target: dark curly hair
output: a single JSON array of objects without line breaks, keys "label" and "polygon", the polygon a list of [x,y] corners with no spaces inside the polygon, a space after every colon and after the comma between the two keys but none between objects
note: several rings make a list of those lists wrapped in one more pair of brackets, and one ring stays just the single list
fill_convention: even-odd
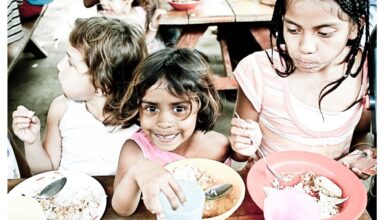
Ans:
[{"label": "dark curly hair", "polygon": [[[347,45],[351,47],[351,49],[344,60],[347,64],[346,72],[343,76],[335,81],[328,84],[320,92],[318,104],[321,110],[321,102],[324,97],[333,91],[349,76],[356,77],[361,71],[366,59],[368,47],[367,44],[369,41],[370,32],[369,31],[369,5],[368,0],[321,0],[328,2],[333,1],[340,6],[340,9],[337,16],[344,21],[347,14],[350,21],[357,25],[358,31],[356,38],[348,41]],[[283,70],[275,69],[278,75],[282,77],[287,77],[295,71],[295,65],[287,50],[283,49],[281,45],[285,44],[283,32],[283,17],[285,14],[287,9],[293,0],[277,0],[275,4],[271,23],[270,34],[276,41],[276,47],[280,56],[284,62],[281,63],[285,68],[284,72]],[[362,58],[356,72],[352,72],[352,68],[356,62],[355,57],[358,54],[362,37],[365,39],[365,44],[362,53]],[[361,100],[360,99],[354,101],[346,110],[350,108]],[[273,65],[273,60],[269,54],[266,54]],[[273,49],[273,43],[271,39],[271,44]]]},{"label": "dark curly hair", "polygon": [[197,115],[197,120],[195,130],[199,130],[205,132],[213,129],[222,107],[218,93],[212,81],[212,72],[208,64],[201,55],[188,49],[165,48],[150,55],[136,68],[132,82],[122,100],[120,108],[120,119],[123,126],[128,127],[134,124],[140,124],[137,120],[142,99],[146,93],[148,89],[161,80],[163,80],[171,94],[178,97],[188,97],[189,99],[200,103],[200,108]]}]

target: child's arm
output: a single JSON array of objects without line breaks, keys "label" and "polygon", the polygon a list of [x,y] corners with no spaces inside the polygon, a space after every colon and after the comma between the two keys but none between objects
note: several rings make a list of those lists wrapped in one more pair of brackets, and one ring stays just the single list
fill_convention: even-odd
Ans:
[{"label": "child's arm", "polygon": [[138,205],[140,199],[141,193],[140,188],[136,181],[135,172],[139,169],[135,165],[137,161],[143,158],[142,152],[134,141],[128,139],[123,146],[120,154],[118,167],[114,182],[114,191],[112,201],[112,206],[115,211],[119,214],[123,216],[128,216],[132,214],[136,209]]},{"label": "child's arm", "polygon": [[235,106],[235,110],[238,115],[240,119],[233,116],[231,123],[230,135],[229,139],[231,146],[233,150],[232,159],[239,162],[248,160],[250,156],[254,155],[261,142],[262,136],[258,123],[259,113],[255,110],[243,91],[239,87],[237,94],[237,98]]},{"label": "child's arm", "polygon": [[156,36],[158,30],[159,24],[159,20],[161,16],[161,15],[166,13],[166,11],[162,9],[156,9],[152,17],[151,21],[148,25],[146,34],[145,35],[146,43],[150,43]]},{"label": "child's arm", "polygon": [[142,191],[143,201],[147,209],[153,213],[162,215],[162,209],[159,200],[159,192],[163,191],[172,202],[171,203],[173,207],[178,207],[178,198],[183,203],[185,202],[185,198],[176,182],[168,171],[156,163],[144,158],[142,153],[137,144],[131,140],[127,140],[121,151],[118,168],[114,183],[114,194],[112,200],[112,206],[117,213],[123,216],[128,216],[134,213],[139,203]]},{"label": "child's arm", "polygon": [[52,103],[50,107],[47,119],[47,125],[45,137],[43,143],[40,136],[40,122],[39,118],[35,116],[31,118],[26,117],[26,111],[29,111],[25,107],[21,106],[13,113],[13,126],[14,132],[24,143],[26,158],[32,172],[35,173],[58,169],[61,155],[61,139],[58,127],[59,120],[62,116],[66,105],[65,98],[62,96],[64,100],[62,102],[60,97],[56,98]]}]

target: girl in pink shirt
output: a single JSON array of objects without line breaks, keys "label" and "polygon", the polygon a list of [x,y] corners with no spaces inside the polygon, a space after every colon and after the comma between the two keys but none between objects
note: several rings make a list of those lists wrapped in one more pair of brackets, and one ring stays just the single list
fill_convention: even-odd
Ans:
[{"label": "girl in pink shirt", "polygon": [[[159,175],[151,176],[150,181],[145,182],[145,176],[152,174],[143,172],[139,169],[144,163],[145,159],[156,162],[163,166],[169,163],[185,158],[206,158],[223,162],[227,159],[229,151],[228,139],[222,134],[212,130],[220,113],[220,101],[217,91],[213,85],[211,69],[201,55],[186,49],[166,48],[147,57],[137,68],[131,85],[122,100],[121,107],[122,118],[125,124],[131,125],[135,123],[140,125],[141,129],[126,142],[121,151],[117,174],[115,178],[112,205],[114,209],[118,214],[126,216],[131,215],[136,209],[140,200],[141,190],[146,207],[151,211],[160,214],[161,210],[158,204],[150,201],[156,201],[156,195],[150,195],[140,187],[155,189],[161,185],[161,190],[167,194],[180,194],[180,190],[175,181],[171,179],[160,180]],[[182,195],[178,195],[182,203],[185,200]],[[178,205],[178,201],[174,200],[173,208]],[[167,195],[168,199],[173,197]]]}]

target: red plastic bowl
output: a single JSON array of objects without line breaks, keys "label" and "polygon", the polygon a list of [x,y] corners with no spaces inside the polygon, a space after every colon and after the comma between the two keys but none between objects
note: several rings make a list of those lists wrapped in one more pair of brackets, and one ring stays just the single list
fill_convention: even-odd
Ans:
[{"label": "red plastic bowl", "polygon": [[[319,154],[299,151],[287,151],[270,154],[267,158],[270,164],[278,171],[282,173],[286,173],[290,172],[295,173],[302,173],[310,171],[328,178],[338,185],[343,191],[342,198],[348,197],[348,200],[343,203],[341,211],[338,215],[334,216],[328,220],[335,220],[358,219],[364,211],[367,203],[367,194],[363,185],[354,173],[344,166],[341,163]],[[275,177],[267,170],[263,159],[261,159],[252,166],[247,177],[247,186],[249,193],[253,200],[260,209],[264,209],[264,202],[265,196],[263,188],[265,186],[271,186],[271,182]]]},{"label": "red plastic bowl", "polygon": [[177,10],[181,11],[184,10],[190,10],[196,7],[200,2],[200,0],[192,0],[188,2],[184,3],[173,2],[172,0],[168,0],[168,2],[171,6]]}]

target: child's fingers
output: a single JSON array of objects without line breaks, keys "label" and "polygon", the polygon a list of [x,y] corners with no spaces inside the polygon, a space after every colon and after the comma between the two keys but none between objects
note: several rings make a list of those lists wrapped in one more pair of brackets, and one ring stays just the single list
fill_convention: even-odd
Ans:
[{"label": "child's fingers", "polygon": [[31,111],[23,106],[19,105],[21,106],[18,106],[16,111],[13,112],[12,116],[13,118],[17,117],[21,117],[32,118],[34,116],[35,112],[33,111]]},{"label": "child's fingers", "polygon": [[23,129],[28,128],[31,124],[31,120],[27,118],[23,118],[19,117],[14,119],[12,125],[14,129]]},{"label": "child's fingers", "polygon": [[187,199],[184,194],[181,188],[173,178],[169,181],[169,183],[170,185],[175,194],[179,200],[179,201],[181,204],[185,204],[187,201]]},{"label": "child's fingers", "polygon": [[170,203],[173,210],[177,210],[179,208],[180,204],[179,200],[175,192],[171,187],[169,184],[168,186],[164,187],[161,188],[161,190],[165,195]]},{"label": "child's fingers", "polygon": [[253,144],[252,140],[248,137],[244,137],[235,135],[236,136],[230,136],[232,137],[231,139],[232,147],[236,150],[244,149],[245,148],[249,148],[247,147],[253,145]]},{"label": "child's fingers", "polygon": [[240,136],[248,138],[250,138],[250,133],[245,129],[241,127],[233,126],[231,128],[231,135]]}]

